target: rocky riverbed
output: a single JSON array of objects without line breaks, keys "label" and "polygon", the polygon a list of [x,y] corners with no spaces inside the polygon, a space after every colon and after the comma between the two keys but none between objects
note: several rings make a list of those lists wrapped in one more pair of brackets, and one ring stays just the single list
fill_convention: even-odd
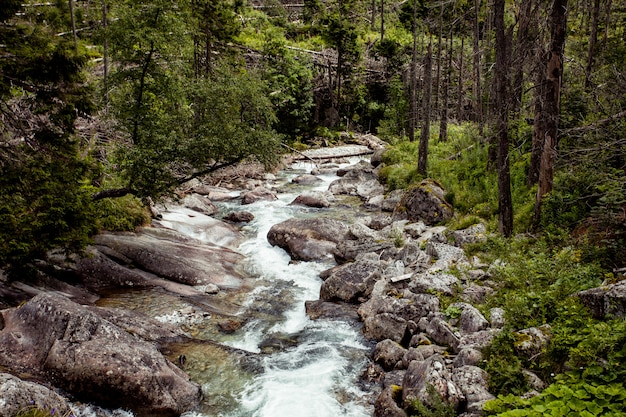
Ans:
[{"label": "rocky riverbed", "polygon": [[[175,416],[196,408],[203,395],[201,387],[184,372],[186,358],[179,347],[191,344],[207,346],[215,357],[233,355],[244,358],[245,366],[254,367],[255,356],[208,340],[199,340],[178,324],[207,318],[215,333],[228,334],[242,329],[241,313],[246,295],[255,285],[243,266],[245,258],[237,249],[246,236],[241,231],[254,217],[245,207],[257,201],[277,199],[283,186],[274,175],[241,169],[236,177],[189,182],[181,191],[181,200],[167,205],[152,225],[134,233],[100,234],[83,257],[52,254],[49,262],[39,262],[33,274],[16,281],[0,276],[0,380],[0,416],[13,416],[20,410],[35,406],[54,410],[64,415],[112,415],[103,409],[128,409],[138,416]],[[439,224],[453,216],[453,208],[444,200],[445,192],[437,182],[428,179],[412,189],[387,193],[378,180],[380,149],[374,149],[372,158],[340,170],[327,152],[301,156],[307,160],[318,158],[309,171],[292,179],[293,184],[314,184],[323,173],[334,172],[339,176],[325,191],[303,192],[290,204],[315,212],[305,218],[287,219],[272,226],[266,237],[271,244],[284,249],[294,262],[328,261],[334,265],[319,274],[322,281],[319,297],[305,302],[309,318],[361,322],[363,335],[374,343],[369,365],[361,378],[371,393],[372,414],[378,417],[403,417],[415,399],[429,405],[439,398],[465,417],[480,415],[484,402],[494,397],[487,389],[488,375],[480,367],[483,350],[504,325],[504,311],[496,308],[484,315],[473,306],[498,289],[490,273],[497,266],[466,256],[463,246],[486,239],[486,229],[481,223],[455,232]],[[97,304],[112,291],[131,291],[147,288],[162,297],[186,304],[176,312],[181,320],[169,320],[169,324],[141,312]],[[521,347],[530,355],[549,341],[549,328],[520,329],[528,343]],[[609,291],[591,290],[580,296],[591,305],[615,305]],[[215,204],[224,201],[241,204],[240,208],[223,214]],[[339,205],[354,211],[352,216],[337,218],[331,209]],[[459,301],[442,310],[440,296],[454,296]],[[544,388],[541,381],[530,375],[536,390]],[[364,148],[351,148],[348,153],[363,152]]]}]

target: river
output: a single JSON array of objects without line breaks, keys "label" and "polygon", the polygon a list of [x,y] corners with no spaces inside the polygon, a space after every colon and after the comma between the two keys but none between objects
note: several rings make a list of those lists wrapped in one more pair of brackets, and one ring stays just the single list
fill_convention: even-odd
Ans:
[{"label": "river", "polygon": [[[315,209],[289,205],[294,198],[305,190],[325,191],[336,177],[334,173],[319,175],[321,181],[311,185],[296,185],[290,181],[298,175],[310,172],[313,164],[300,162],[281,172],[277,177],[280,192],[276,201],[261,201],[245,206],[235,203],[219,203],[221,214],[237,210],[247,210],[256,217],[241,230],[246,238],[237,250],[246,256],[245,268],[255,283],[239,300],[239,309],[233,317],[244,325],[232,334],[216,332],[210,315],[195,314],[192,322],[183,320],[177,312],[190,310],[185,303],[170,295],[141,290],[133,293],[119,294],[116,299],[105,300],[104,304],[140,310],[161,320],[180,324],[196,338],[214,341],[233,348],[246,354],[228,354],[210,344],[194,343],[179,347],[173,357],[184,353],[186,360],[183,369],[202,386],[205,397],[198,411],[186,413],[183,417],[362,417],[374,415],[371,399],[360,378],[367,365],[367,358],[372,346],[362,337],[359,323],[333,320],[310,320],[305,313],[305,301],[318,299],[321,283],[320,272],[334,265],[332,258],[325,262],[293,262],[285,251],[268,243],[266,236],[271,226],[293,217],[332,216],[349,220],[353,215],[345,204],[333,209]],[[192,229],[179,224],[177,230],[199,239]],[[164,219],[181,214],[173,210],[164,214]],[[346,166],[359,160],[352,158]]]}]

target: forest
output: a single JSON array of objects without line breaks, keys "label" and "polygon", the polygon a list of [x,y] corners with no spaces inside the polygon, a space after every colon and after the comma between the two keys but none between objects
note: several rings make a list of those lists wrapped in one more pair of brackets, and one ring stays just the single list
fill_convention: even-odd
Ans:
[{"label": "forest", "polygon": [[[491,233],[488,242],[469,248],[472,253],[505,262],[499,277],[503,290],[484,307],[504,306],[512,330],[550,323],[554,338],[540,359],[529,363],[515,355],[513,334],[505,331],[491,347],[484,364],[491,376],[490,387],[500,397],[486,406],[486,415],[623,415],[625,394],[626,324],[623,316],[594,317],[570,295],[583,290],[622,281],[626,272],[626,5],[618,0],[185,0],[56,0],[51,2],[0,0],[0,266],[12,280],[31,272],[33,263],[53,250],[81,251],[100,230],[125,231],[149,222],[148,204],[167,197],[183,182],[250,159],[272,170],[280,161],[280,153],[339,143],[357,134],[373,133],[389,144],[379,175],[391,192],[431,177],[442,184],[456,213],[449,227],[460,228],[483,222]],[[522,371],[529,367],[551,385],[532,400],[518,397],[529,389]],[[426,410],[431,415],[445,415],[444,411]]]}]

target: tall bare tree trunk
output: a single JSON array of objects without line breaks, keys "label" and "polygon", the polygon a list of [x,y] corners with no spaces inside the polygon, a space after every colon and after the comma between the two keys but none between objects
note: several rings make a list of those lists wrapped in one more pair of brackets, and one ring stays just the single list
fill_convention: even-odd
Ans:
[{"label": "tall bare tree trunk", "polygon": [[473,91],[474,101],[473,105],[475,114],[476,121],[479,127],[479,131],[481,135],[483,134],[484,124],[482,106],[481,72],[481,54],[479,41],[480,37],[479,17],[480,9],[480,0],[475,0],[475,13],[474,28],[473,51],[474,76]]},{"label": "tall bare tree trunk", "polygon": [[384,8],[384,4],[385,0],[381,0],[380,19],[381,20],[380,31],[381,41],[384,40],[385,28],[385,21]]},{"label": "tall bare tree trunk", "polygon": [[419,147],[417,172],[423,176],[427,176],[427,167],[428,149],[430,133],[432,84],[432,41],[429,41],[428,48],[424,64],[424,90],[425,88],[423,99],[423,119]]},{"label": "tall bare tree trunk", "polygon": [[74,8],[74,0],[69,0],[69,8],[71,21],[71,25],[73,37],[74,45],[76,49],[77,47],[77,37],[76,26]]},{"label": "tall bare tree trunk", "polygon": [[409,130],[408,135],[411,142],[415,142],[415,133],[417,121],[417,104],[416,100],[417,84],[417,0],[413,0],[413,36],[412,57],[410,71],[409,112],[410,112],[409,119]]},{"label": "tall bare tree trunk", "polygon": [[520,113],[523,97],[524,71],[529,50],[531,50],[530,28],[532,17],[533,0],[523,0],[518,13],[518,27],[516,39],[516,45],[514,57],[514,72],[512,94],[513,101],[512,106],[513,117],[516,118]]},{"label": "tall bare tree trunk", "polygon": [[506,238],[512,234],[513,226],[513,213],[510,180],[510,174],[508,148],[509,144],[508,133],[508,113],[509,109],[508,86],[509,58],[507,54],[507,41],[505,31],[504,18],[505,0],[494,0],[494,25],[496,42],[495,46],[496,52],[495,80],[496,100],[495,99],[497,118],[497,139],[498,143],[497,162],[498,184],[498,229]]},{"label": "tall bare tree trunk", "polygon": [[542,42],[538,42],[536,53],[536,58],[535,78],[533,92],[534,109],[533,130],[532,146],[527,181],[528,186],[532,186],[538,183],[539,177],[541,157],[543,146],[545,127],[544,118],[544,101],[546,84],[545,83],[545,76],[547,69],[545,58],[546,52]]},{"label": "tall bare tree trunk", "polygon": [[448,57],[443,87],[442,98],[443,101],[442,106],[440,120],[440,125],[439,140],[443,142],[448,141],[448,116],[449,94],[449,90],[452,66],[452,51],[453,53],[452,44],[453,38],[452,31],[450,31],[449,35]]},{"label": "tall bare tree trunk", "polygon": [[540,219],[542,199],[553,189],[554,166],[557,156],[557,140],[560,106],[560,93],[563,71],[563,54],[566,37],[567,9],[567,0],[554,0],[551,12],[550,21],[551,37],[547,68],[544,103],[545,127],[543,147],[540,166],[538,188],[536,197],[534,218],[537,225]]},{"label": "tall bare tree trunk", "polygon": [[592,87],[591,76],[597,40],[598,23],[600,10],[600,0],[594,0],[593,5],[591,12],[592,18],[592,25],[589,38],[587,61],[585,72],[585,86],[588,90]]},{"label": "tall bare tree trunk", "polygon": [[442,55],[443,26],[443,7],[444,3],[442,2],[440,7],[441,7],[439,22],[439,30],[437,48],[437,67],[435,80],[434,85],[434,102],[433,107],[438,110],[439,102],[439,95],[441,80],[441,71],[442,63],[441,59]]},{"label": "tall bare tree trunk", "polygon": [[457,107],[456,118],[460,121],[462,121],[464,116],[463,111],[463,81],[464,59],[464,38],[465,37],[461,36],[461,44],[459,58],[459,73],[458,78]]},{"label": "tall bare tree trunk", "polygon": [[102,0],[102,25],[104,30],[103,49],[103,79],[105,111],[108,111],[109,99],[109,88],[108,84],[109,78],[108,72],[109,66],[108,61],[109,57],[108,44],[108,14],[106,0]]}]

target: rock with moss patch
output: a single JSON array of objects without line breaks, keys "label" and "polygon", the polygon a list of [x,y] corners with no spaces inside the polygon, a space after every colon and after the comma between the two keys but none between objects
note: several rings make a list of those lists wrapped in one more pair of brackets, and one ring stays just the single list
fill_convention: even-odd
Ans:
[{"label": "rock with moss patch", "polygon": [[408,189],[405,193],[396,210],[396,213],[403,213],[406,218],[413,222],[422,221],[427,225],[434,225],[452,218],[453,212],[453,208],[445,199],[446,192],[439,183],[431,179],[426,179],[416,186]]}]

